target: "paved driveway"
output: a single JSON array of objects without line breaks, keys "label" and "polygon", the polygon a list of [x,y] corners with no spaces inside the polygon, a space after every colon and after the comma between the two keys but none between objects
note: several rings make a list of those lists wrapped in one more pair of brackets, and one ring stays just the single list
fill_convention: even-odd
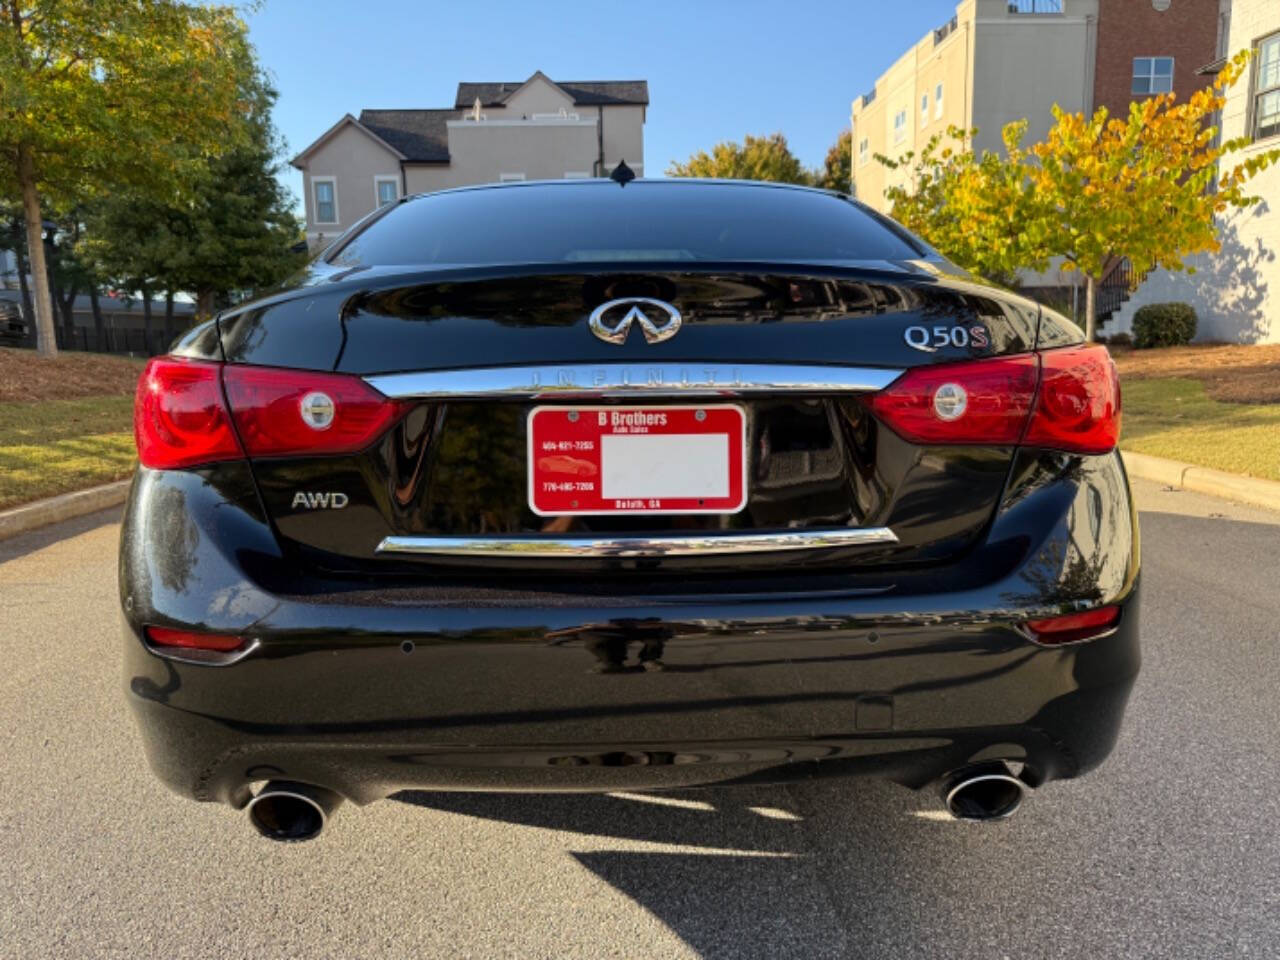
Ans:
[{"label": "paved driveway", "polygon": [[701,791],[678,796],[518,797],[423,794],[361,808],[344,807],[320,841],[301,845],[272,845],[253,834],[241,813],[178,800],[149,777],[122,697],[116,616],[114,517],[91,518],[0,545],[0,884],[0,956],[758,957],[897,956],[966,957],[1280,957],[1280,516],[1140,483],[1143,512],[1145,665],[1118,749],[1105,767],[1080,781],[1050,785],[1004,825],[960,825],[939,818],[933,797],[870,781]]}]

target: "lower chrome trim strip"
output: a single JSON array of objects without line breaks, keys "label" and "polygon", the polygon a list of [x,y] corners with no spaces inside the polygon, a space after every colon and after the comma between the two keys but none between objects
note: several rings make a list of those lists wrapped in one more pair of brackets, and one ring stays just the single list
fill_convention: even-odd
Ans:
[{"label": "lower chrome trim strip", "polygon": [[890,528],[830,528],[759,534],[727,534],[599,538],[531,535],[430,537],[408,536],[388,536],[378,545],[377,552],[432,556],[490,558],[494,557],[529,558],[651,557],[735,555],[897,543],[898,539]]},{"label": "lower chrome trim strip", "polygon": [[366,382],[388,397],[434,399],[541,399],[549,397],[708,397],[783,394],[822,394],[877,391],[889,385],[904,372],[900,369],[840,366],[771,364],[657,363],[647,364],[605,363],[495,367],[386,374],[365,377]]}]

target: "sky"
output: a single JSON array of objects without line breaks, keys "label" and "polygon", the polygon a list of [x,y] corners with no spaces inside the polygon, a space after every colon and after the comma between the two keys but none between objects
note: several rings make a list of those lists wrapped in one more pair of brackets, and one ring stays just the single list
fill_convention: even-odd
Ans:
[{"label": "sky", "polygon": [[[438,2],[434,0],[268,0],[247,17],[251,38],[280,95],[274,116],[291,158],[346,114],[369,108],[427,108],[452,106],[458,81],[522,81],[539,69],[554,80],[646,79],[651,96],[645,127],[645,171],[655,177],[671,163],[720,141],[782,131],[804,165],[817,167],[849,119],[851,105],[908,46],[953,16],[956,0],[847,0],[841,4],[802,0],[702,0],[629,2],[625,0]],[[301,173],[289,167],[281,176],[298,199],[302,194]]]}]

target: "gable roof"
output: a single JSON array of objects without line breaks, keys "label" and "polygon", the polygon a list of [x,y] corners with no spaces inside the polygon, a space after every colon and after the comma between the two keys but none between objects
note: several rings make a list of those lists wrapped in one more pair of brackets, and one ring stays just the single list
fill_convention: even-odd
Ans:
[{"label": "gable roof", "polygon": [[[647,105],[649,101],[647,80],[630,81],[550,81],[571,97],[577,106],[608,105]],[[527,84],[528,80],[511,82],[459,82],[454,106],[458,109],[471,108],[478,97],[484,107],[503,107],[509,97]]]},{"label": "gable roof", "polygon": [[310,155],[347,125],[352,125],[390,151],[401,160],[407,159],[405,153],[348,113],[290,161],[292,166],[301,168]]},{"label": "gable roof", "polygon": [[402,154],[402,158],[408,162],[433,163],[448,163],[450,159],[446,122],[457,117],[456,109],[398,109],[378,110],[361,111],[360,122]]}]

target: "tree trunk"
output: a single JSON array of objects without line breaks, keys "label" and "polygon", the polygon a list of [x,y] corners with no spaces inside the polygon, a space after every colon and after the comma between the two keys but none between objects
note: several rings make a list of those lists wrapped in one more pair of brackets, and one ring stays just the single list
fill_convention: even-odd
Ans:
[{"label": "tree trunk", "polygon": [[197,318],[202,321],[210,318],[213,314],[214,296],[214,291],[210,290],[202,290],[197,292],[196,310]]},{"label": "tree trunk", "polygon": [[1094,342],[1096,331],[1096,279],[1091,275],[1086,275],[1085,331],[1086,342]]},{"label": "tree trunk", "polygon": [[65,342],[68,348],[72,347],[75,341],[74,305],[77,294],[77,289],[74,283],[67,288],[64,296],[59,298],[59,305],[62,315],[65,333]]},{"label": "tree trunk", "polygon": [[35,324],[37,332],[37,353],[49,357],[57,357],[57,351],[52,300],[50,290],[48,268],[44,252],[42,216],[36,182],[34,163],[30,147],[22,143],[17,150],[17,173],[23,200],[28,252],[32,277],[35,284]]},{"label": "tree trunk", "polygon": [[174,291],[170,289],[166,291],[164,331],[166,346],[174,340],[176,334],[174,330]]},{"label": "tree trunk", "polygon": [[106,352],[104,344],[104,331],[105,325],[101,310],[96,283],[91,283],[89,287],[89,295],[91,303],[95,330],[96,350],[100,352]]}]

